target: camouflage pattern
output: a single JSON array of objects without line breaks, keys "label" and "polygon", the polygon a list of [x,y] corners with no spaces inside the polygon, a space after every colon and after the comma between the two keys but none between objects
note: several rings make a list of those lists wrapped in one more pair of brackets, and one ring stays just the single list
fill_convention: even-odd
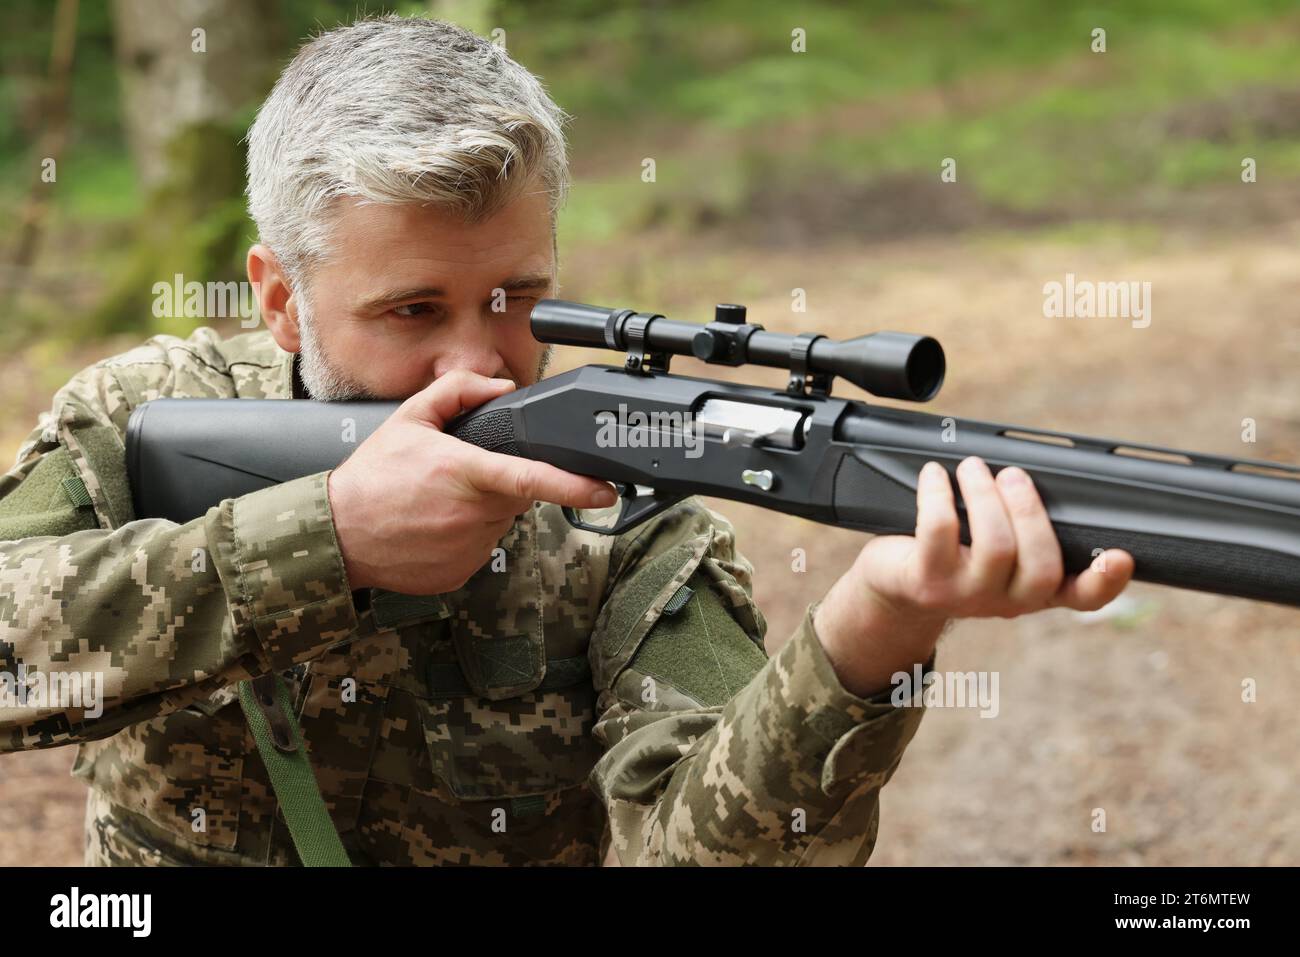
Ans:
[{"label": "camouflage pattern", "polygon": [[[237,682],[273,670],[288,682],[323,797],[351,857],[356,864],[599,864],[611,845],[622,864],[861,864],[875,843],[879,790],[893,773],[924,712],[852,696],[840,686],[813,632],[810,607],[800,628],[770,661],[762,647],[767,624],[751,600],[751,566],[735,549],[731,525],[693,499],[616,538],[573,530],[554,505],[536,504],[501,542],[501,553],[458,591],[437,597],[350,591],[333,528],[323,472],[224,502],[189,524],[134,519],[125,477],[123,438],[131,409],[157,396],[293,398],[293,360],[262,330],[224,340],[205,328],[185,340],[165,335],[81,372],[59,391],[0,485],[0,585],[0,672],[99,672],[106,682],[103,715],[50,705],[0,708],[0,750],[79,745],[73,773],[89,783],[85,859],[92,864],[297,864],[295,851],[237,700]],[[23,488],[69,489],[70,500],[33,505]]]}]

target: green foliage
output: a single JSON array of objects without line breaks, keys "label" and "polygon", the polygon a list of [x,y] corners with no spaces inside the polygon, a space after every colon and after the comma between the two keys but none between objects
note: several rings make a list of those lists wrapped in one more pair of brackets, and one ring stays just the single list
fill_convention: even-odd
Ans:
[{"label": "green foliage", "polygon": [[[1164,32],[1132,51],[1108,51],[1105,71],[1086,84],[1058,82],[1009,97],[983,99],[977,91],[959,114],[945,113],[864,135],[848,134],[823,138],[812,152],[848,177],[918,169],[937,172],[938,156],[959,158],[959,176],[991,203],[1023,209],[1071,207],[1103,194],[1121,202],[1148,188],[1238,181],[1243,155],[1275,157],[1272,175],[1295,175],[1292,145],[1300,142],[1300,117],[1256,115],[1242,109],[1242,97],[1289,88],[1297,53],[1295,40],[1285,35],[1244,40],[1230,36],[1186,36],[1176,43]],[[1208,143],[1196,129],[1197,124],[1215,129],[1220,140]]]},{"label": "green foliage", "polygon": [[[464,4],[477,29],[503,28],[511,54],[541,77],[554,97],[575,119],[570,131],[577,180],[560,228],[565,246],[609,243],[651,228],[684,234],[719,224],[747,222],[761,197],[863,188],[904,176],[936,180],[942,157],[958,159],[960,181],[975,203],[1059,222],[1177,198],[1208,184],[1236,182],[1246,154],[1271,178],[1300,177],[1300,122],[1282,94],[1294,90],[1300,20],[1289,0],[1209,0],[1046,3],[1036,0],[885,0],[791,4],[774,0],[499,0]],[[243,252],[254,231],[243,210],[241,137],[257,103],[175,145],[182,172],[152,196],[138,188],[124,142],[110,3],[80,4],[71,121],[39,268],[66,270],[77,278],[75,307],[44,291],[29,291],[1,331],[25,337],[74,311],[80,335],[151,329],[150,285],[177,272],[213,279],[241,278]],[[42,102],[54,6],[49,0],[7,0],[0,15],[0,214],[7,222],[33,181],[45,111]],[[368,13],[425,11],[420,0],[287,0],[276,5],[284,57],[306,36]],[[1090,53],[1091,31],[1107,30],[1107,53]],[[647,155],[656,160],[657,182],[643,183],[640,164]],[[791,52],[792,30],[805,31],[807,53]],[[8,237],[0,234],[0,257],[8,256]]]},{"label": "green foliage", "polygon": [[205,124],[191,127],[170,144],[168,162],[171,177],[150,194],[138,222],[135,242],[129,248],[103,303],[87,319],[82,333],[96,336],[151,326],[154,283],[179,274],[214,281],[243,279],[242,258],[249,233],[242,197],[244,155],[239,139],[242,131],[221,125]]}]

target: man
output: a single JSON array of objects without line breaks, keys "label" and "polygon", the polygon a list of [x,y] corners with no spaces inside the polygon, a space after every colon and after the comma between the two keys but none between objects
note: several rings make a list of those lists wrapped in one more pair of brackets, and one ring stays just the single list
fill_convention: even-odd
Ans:
[{"label": "man", "polygon": [[[439,431],[453,415],[542,376],[548,356],[528,332],[532,305],[556,290],[555,217],[568,183],[562,116],[536,79],[495,46],[445,22],[387,17],[332,31],[303,46],[263,106],[249,135],[249,204],[261,237],[246,259],[267,329],[222,340],[206,328],[184,340],[165,335],[77,374],[57,395],[0,486],[0,670],[103,675],[103,712],[53,701],[0,712],[0,741],[8,750],[80,743],[74,772],[89,782],[86,861],[101,864],[294,864],[300,859],[236,691],[240,682],[276,674],[285,682],[332,826],[354,864],[597,864],[611,844],[622,864],[864,863],[876,840],[879,794],[920,722],[920,709],[892,707],[890,675],[930,663],[940,632],[951,618],[1018,615],[1056,605],[1097,609],[1124,588],[1133,566],[1125,552],[1066,580],[1053,530],[1026,473],[967,460],[958,471],[973,543],[960,545],[952,484],[937,464],[921,475],[917,536],[874,538],[771,661],[762,650],[766,623],[751,599],[750,571],[724,518],[690,500],[616,539],[571,530],[559,507],[602,508],[613,498],[603,482],[465,445]],[[402,408],[337,468],[224,502],[189,524],[133,519],[121,444],[131,409],[156,397],[404,398]]]}]

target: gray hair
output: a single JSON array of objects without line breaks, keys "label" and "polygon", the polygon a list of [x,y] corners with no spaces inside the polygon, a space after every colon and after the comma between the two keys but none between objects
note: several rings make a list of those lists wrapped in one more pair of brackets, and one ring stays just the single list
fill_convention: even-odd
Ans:
[{"label": "gray hair", "polygon": [[262,105],[248,135],[247,193],[251,218],[301,295],[304,273],[328,258],[332,205],[340,196],[387,204],[434,204],[473,223],[490,217],[533,181],[548,194],[554,239],[555,216],[567,196],[569,172],[563,128],[569,117],[550,98],[539,80],[495,44],[446,21],[389,15],[365,20],[321,34],[300,49]]}]

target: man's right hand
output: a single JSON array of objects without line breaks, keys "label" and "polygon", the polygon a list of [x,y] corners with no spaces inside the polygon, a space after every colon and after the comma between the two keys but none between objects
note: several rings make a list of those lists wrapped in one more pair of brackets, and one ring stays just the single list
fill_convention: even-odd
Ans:
[{"label": "man's right hand", "polygon": [[536,500],[579,508],[599,508],[611,505],[617,498],[608,484],[530,460],[489,452],[441,432],[456,415],[513,390],[514,383],[457,369],[444,375],[405,402],[329,476],[328,494],[349,583],[352,588],[376,587],[405,594],[441,594],[458,589],[489,560],[494,547]]}]

